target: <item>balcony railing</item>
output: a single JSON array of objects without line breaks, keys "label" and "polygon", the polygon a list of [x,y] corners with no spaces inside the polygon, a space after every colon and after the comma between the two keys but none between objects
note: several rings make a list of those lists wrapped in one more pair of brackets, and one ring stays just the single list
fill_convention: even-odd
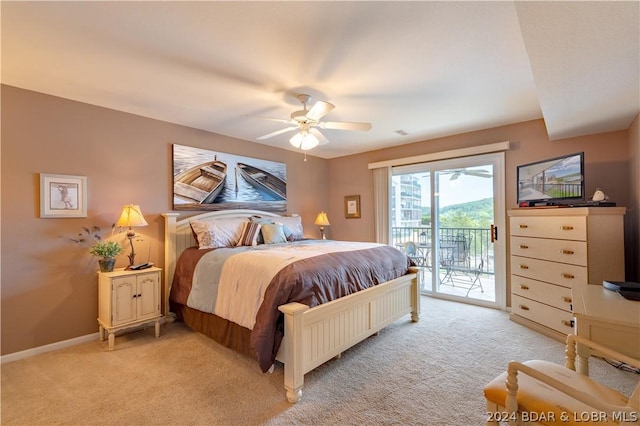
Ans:
[{"label": "balcony railing", "polygon": [[[490,237],[490,229],[484,228],[450,228],[440,227],[438,239],[443,240],[458,236],[464,236],[469,243],[469,249],[470,265],[474,266],[479,264],[481,258],[484,262],[483,267],[483,273],[488,274],[495,274],[494,261],[494,252]],[[401,246],[407,242],[413,242],[419,245],[429,245],[431,248],[431,227],[392,227],[391,241],[392,245]]]}]

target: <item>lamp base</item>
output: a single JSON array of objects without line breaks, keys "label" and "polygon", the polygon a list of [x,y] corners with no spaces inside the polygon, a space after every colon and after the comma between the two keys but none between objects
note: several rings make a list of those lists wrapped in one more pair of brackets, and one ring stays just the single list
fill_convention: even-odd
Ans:
[{"label": "lamp base", "polygon": [[135,236],[135,232],[131,230],[127,232],[127,236],[129,240],[131,249],[131,253],[128,255],[129,261],[129,266],[125,269],[129,270],[134,264],[135,256],[134,246],[133,243],[133,239]]}]

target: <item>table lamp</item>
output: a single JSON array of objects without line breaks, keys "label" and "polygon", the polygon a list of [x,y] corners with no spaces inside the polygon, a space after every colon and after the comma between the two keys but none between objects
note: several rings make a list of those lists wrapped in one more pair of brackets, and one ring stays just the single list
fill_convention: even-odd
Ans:
[{"label": "table lamp", "polygon": [[314,224],[320,226],[320,230],[322,237],[322,239],[326,239],[326,237],[324,231],[324,226],[329,226],[330,224],[327,215],[324,211],[321,211],[317,216]]},{"label": "table lamp", "polygon": [[124,206],[120,217],[116,223],[117,226],[128,228],[127,237],[129,240],[131,248],[131,253],[128,255],[129,259],[129,264],[128,269],[134,264],[135,254],[133,240],[136,234],[132,227],[144,226],[148,225],[138,205],[129,204]]}]

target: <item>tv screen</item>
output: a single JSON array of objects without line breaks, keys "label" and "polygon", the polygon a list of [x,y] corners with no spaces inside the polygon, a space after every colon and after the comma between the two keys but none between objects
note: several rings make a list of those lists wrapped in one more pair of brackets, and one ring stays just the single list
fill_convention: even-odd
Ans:
[{"label": "tv screen", "polygon": [[584,152],[568,155],[517,166],[517,197],[519,206],[554,205],[568,204],[580,200],[584,200],[585,187],[584,180]]}]

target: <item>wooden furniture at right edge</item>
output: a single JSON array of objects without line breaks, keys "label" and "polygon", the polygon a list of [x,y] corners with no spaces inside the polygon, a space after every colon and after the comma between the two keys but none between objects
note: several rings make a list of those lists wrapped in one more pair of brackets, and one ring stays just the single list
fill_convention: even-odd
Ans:
[{"label": "wooden furniture at right edge", "polygon": [[624,207],[589,207],[569,208],[559,207],[555,208],[521,208],[508,211],[510,226],[511,313],[512,320],[564,342],[568,333],[573,333],[572,290],[589,285],[602,285],[603,280],[624,281]]},{"label": "wooden furniture at right edge", "polygon": [[626,299],[615,291],[608,290],[602,286],[588,285],[573,290],[573,306],[575,321],[575,334],[614,350],[630,357],[640,359],[640,301]]}]

